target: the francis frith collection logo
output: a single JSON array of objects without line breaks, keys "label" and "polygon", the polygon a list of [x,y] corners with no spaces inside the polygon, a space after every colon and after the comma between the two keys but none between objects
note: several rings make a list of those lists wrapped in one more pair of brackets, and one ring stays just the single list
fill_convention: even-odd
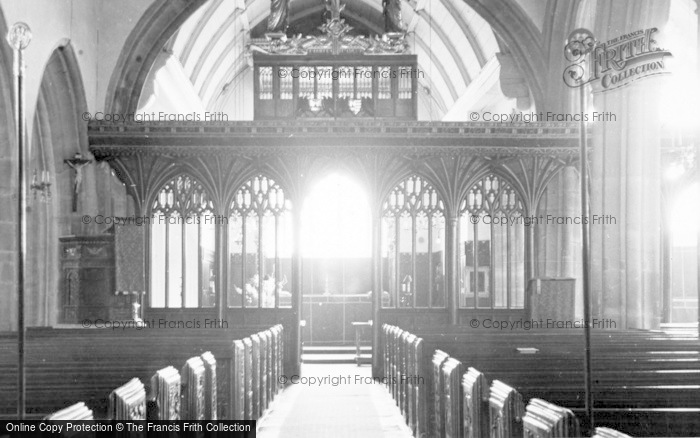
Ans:
[{"label": "the francis frith collection logo", "polygon": [[563,79],[569,87],[580,87],[587,84],[593,85],[597,91],[609,91],[623,87],[637,80],[651,76],[669,73],[666,67],[664,58],[672,56],[671,52],[659,47],[654,39],[657,28],[648,28],[625,34],[602,43],[598,42],[590,31],[586,29],[578,29],[572,32],[565,47],[565,54],[567,61],[572,62],[564,71]]}]

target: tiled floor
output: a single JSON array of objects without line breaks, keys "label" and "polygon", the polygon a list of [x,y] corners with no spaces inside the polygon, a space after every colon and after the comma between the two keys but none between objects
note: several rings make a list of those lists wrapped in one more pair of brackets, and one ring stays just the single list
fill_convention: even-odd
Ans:
[{"label": "tiled floor", "polygon": [[411,432],[385,386],[371,381],[371,367],[367,366],[358,367],[354,365],[327,365],[305,364],[302,368],[301,383],[290,384],[276,400],[266,414],[258,423],[258,437],[267,438],[286,437],[330,437],[334,438],[363,437],[407,438],[412,436]]}]

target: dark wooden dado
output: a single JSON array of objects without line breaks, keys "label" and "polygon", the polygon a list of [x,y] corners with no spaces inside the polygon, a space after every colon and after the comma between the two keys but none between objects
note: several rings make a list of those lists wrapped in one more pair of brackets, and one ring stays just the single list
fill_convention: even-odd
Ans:
[{"label": "dark wooden dado", "polygon": [[60,321],[64,323],[76,323],[86,320],[93,321],[98,319],[107,320],[119,320],[131,318],[131,296],[115,294],[114,285],[114,235],[93,235],[91,236],[67,236],[59,238],[61,255],[61,291],[60,296],[61,310]]}]

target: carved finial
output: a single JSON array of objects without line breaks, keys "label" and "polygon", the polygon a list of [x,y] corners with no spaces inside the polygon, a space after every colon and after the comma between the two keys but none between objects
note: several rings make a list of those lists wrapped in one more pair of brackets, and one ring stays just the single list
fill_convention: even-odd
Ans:
[{"label": "carved finial", "polygon": [[289,24],[289,5],[292,0],[271,0],[270,5],[271,5],[270,14],[268,17],[267,31],[273,33],[285,33]]},{"label": "carved finial", "polygon": [[385,23],[385,33],[401,33],[405,32],[405,26],[402,17],[401,4],[401,0],[382,0],[383,12]]},{"label": "carved finial", "polygon": [[340,14],[346,6],[339,1],[341,0],[325,0],[326,5],[326,10],[330,12],[331,16],[331,20],[340,20]]}]

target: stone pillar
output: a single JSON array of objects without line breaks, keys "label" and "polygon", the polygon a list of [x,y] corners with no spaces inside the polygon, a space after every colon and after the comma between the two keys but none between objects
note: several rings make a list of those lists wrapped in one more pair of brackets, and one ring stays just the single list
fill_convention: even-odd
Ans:
[{"label": "stone pillar", "polygon": [[373,323],[372,330],[372,375],[375,377],[383,377],[383,367],[382,356],[383,346],[381,340],[381,309],[383,289],[382,287],[381,268],[382,259],[381,246],[381,226],[382,222],[381,215],[381,210],[374,212],[372,219],[372,319]]},{"label": "stone pillar", "polygon": [[301,229],[301,209],[295,203],[295,208],[292,209],[292,229],[296,231],[293,234],[293,245],[291,265],[292,311],[293,315],[292,320],[292,326],[284,329],[289,331],[289,338],[287,358],[288,363],[286,367],[285,372],[289,375],[299,374],[301,366],[301,323],[302,301],[302,276],[301,243],[300,232],[297,231]]},{"label": "stone pillar", "polygon": [[[536,275],[540,277],[575,278],[575,317],[582,318],[581,255],[581,227],[576,224],[552,224],[542,223],[537,225],[535,234],[537,266]],[[549,183],[545,195],[540,201],[537,211],[537,216],[545,219],[548,214],[556,217],[569,218],[580,218],[580,191],[577,165],[569,165],[562,169]]]},{"label": "stone pillar", "polygon": [[[661,317],[661,239],[660,154],[661,130],[658,115],[660,86],[666,77],[642,79],[624,88],[594,95],[593,104],[596,111],[612,112],[614,121],[593,123],[591,163],[591,215],[611,215],[610,220],[591,224],[591,300],[592,318],[611,318],[619,328],[658,328]],[[618,2],[597,1],[594,33],[599,41],[605,41],[623,34],[650,27],[663,28],[667,20],[669,5],[668,1],[627,0]]]},{"label": "stone pillar", "polygon": [[445,274],[448,281],[446,286],[447,300],[447,304],[449,316],[449,324],[454,325],[459,325],[459,295],[460,291],[459,282],[460,270],[458,252],[460,248],[458,228],[459,224],[459,218],[458,214],[452,214],[446,220],[445,246],[446,262],[445,266],[446,270]]}]

